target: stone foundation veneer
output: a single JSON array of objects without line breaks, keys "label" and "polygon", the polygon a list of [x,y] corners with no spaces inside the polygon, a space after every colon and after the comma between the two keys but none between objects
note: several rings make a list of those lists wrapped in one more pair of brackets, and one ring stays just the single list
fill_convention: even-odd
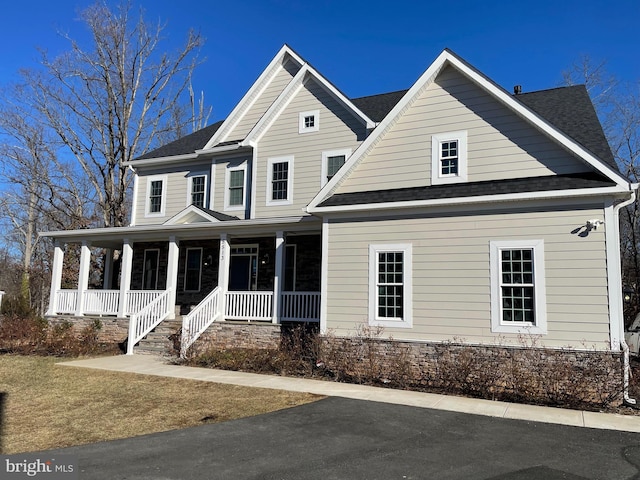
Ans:
[{"label": "stone foundation veneer", "polygon": [[244,348],[251,349],[270,349],[279,347],[281,338],[281,325],[272,323],[242,322],[214,322],[198,339],[194,346],[196,350],[203,347],[207,348],[228,349]]},{"label": "stone foundation veneer", "polygon": [[78,336],[86,327],[92,327],[97,319],[100,323],[101,327],[98,331],[98,342],[103,343],[123,343],[128,337],[129,318],[125,318],[90,316],[56,316],[54,317],[47,317],[47,320],[51,326],[61,325],[67,322],[71,322],[74,333]]}]

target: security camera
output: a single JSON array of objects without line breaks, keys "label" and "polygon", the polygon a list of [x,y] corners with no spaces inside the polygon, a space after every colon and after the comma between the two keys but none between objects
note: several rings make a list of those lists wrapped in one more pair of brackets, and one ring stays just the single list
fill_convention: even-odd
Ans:
[{"label": "security camera", "polygon": [[604,221],[597,219],[592,219],[587,221],[586,226],[588,230],[595,230],[597,229],[599,225],[604,225]]}]

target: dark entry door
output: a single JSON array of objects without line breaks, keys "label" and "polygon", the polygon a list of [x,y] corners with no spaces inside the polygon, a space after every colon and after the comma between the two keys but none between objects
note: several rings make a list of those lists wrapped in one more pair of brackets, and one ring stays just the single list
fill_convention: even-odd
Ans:
[{"label": "dark entry door", "polygon": [[247,255],[231,255],[230,264],[229,291],[250,291],[251,281],[252,257]]}]

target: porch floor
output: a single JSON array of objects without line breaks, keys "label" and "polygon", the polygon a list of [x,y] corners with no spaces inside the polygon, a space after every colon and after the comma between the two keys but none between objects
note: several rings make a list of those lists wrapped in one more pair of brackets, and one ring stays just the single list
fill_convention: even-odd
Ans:
[{"label": "porch floor", "polygon": [[157,356],[143,355],[123,355],[117,356],[59,362],[59,366],[89,368],[195,380],[237,385],[311,393],[324,396],[332,396],[442,410],[505,418],[601,429],[636,432],[640,432],[640,416],[629,416],[528,405],[399,390],[318,380],[285,377],[173,365],[167,363]]}]

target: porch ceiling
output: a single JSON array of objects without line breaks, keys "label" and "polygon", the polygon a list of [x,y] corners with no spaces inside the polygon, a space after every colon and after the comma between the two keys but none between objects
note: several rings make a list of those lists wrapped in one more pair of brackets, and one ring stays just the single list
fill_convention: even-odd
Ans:
[{"label": "porch ceiling", "polygon": [[131,241],[167,241],[170,237],[174,237],[178,240],[192,240],[216,238],[225,233],[232,236],[275,235],[276,231],[295,232],[321,232],[322,219],[312,216],[305,216],[218,222],[169,225],[151,225],[62,231],[40,232],[40,236],[51,238],[61,243],[78,243],[87,242],[92,246],[106,248],[121,248],[124,239]]}]

